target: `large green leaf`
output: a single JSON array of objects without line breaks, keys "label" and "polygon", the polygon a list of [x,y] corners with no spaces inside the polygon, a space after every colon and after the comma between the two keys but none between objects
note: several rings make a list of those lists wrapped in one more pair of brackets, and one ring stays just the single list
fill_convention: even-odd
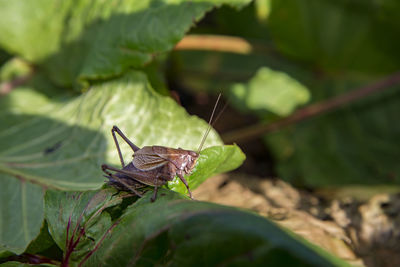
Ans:
[{"label": "large green leaf", "polygon": [[[208,126],[206,122],[194,116],[190,116],[170,98],[160,96],[151,89],[145,76],[138,72],[132,72],[123,77],[94,86],[87,93],[75,98],[52,100],[30,89],[17,89],[2,100],[0,111],[1,124],[0,129],[0,158],[1,218],[0,239],[1,243],[8,246],[12,251],[21,252],[33,237],[38,234],[43,217],[41,200],[44,190],[48,188],[67,190],[83,190],[99,188],[105,180],[100,168],[101,163],[120,164],[110,130],[113,124],[118,125],[133,142],[139,146],[148,145],[160,145],[190,149],[197,149],[201,139]],[[243,155],[237,146],[224,149],[216,148],[210,149],[223,158],[235,155],[231,160],[234,164],[227,168],[224,162],[211,172],[204,172],[199,179],[204,180],[205,176],[237,167],[243,159]],[[212,129],[204,147],[222,144],[216,132]],[[121,144],[126,163],[131,158],[132,152],[127,145]],[[199,164],[209,165],[213,158],[209,161],[202,159]]]},{"label": "large green leaf", "polygon": [[[85,94],[79,97],[60,101],[52,101],[28,89],[15,91],[2,101],[9,106],[0,113],[3,122],[0,129],[0,142],[2,149],[0,153],[0,168],[2,172],[21,177],[27,180],[43,186],[61,189],[92,189],[100,186],[103,180],[99,166],[105,162],[118,164],[119,160],[111,134],[110,130],[114,124],[119,126],[128,137],[140,147],[144,145],[160,145],[190,149],[196,150],[207,127],[207,123],[194,116],[190,116],[170,98],[157,95],[149,86],[145,76],[140,73],[132,73],[122,78],[113,80],[94,87]],[[221,144],[218,136],[215,131],[211,131],[205,146]],[[127,162],[131,157],[132,153],[129,147],[123,144],[122,149]]]},{"label": "large green leaf", "polygon": [[[151,193],[147,193],[143,198],[126,207],[121,216],[111,219],[108,207],[120,203],[122,195],[115,195],[111,189],[84,192],[73,192],[47,191],[45,199],[45,215],[51,235],[64,252],[64,261],[70,250],[66,248],[66,243],[71,240],[71,236],[75,236],[76,248],[67,262],[72,265],[85,262],[85,266],[142,266],[146,265],[212,266],[224,264],[241,266],[250,264],[259,265],[333,266],[347,266],[347,264],[288,232],[284,231],[266,219],[249,212],[205,202],[188,201],[181,195],[165,189],[160,190],[158,199],[154,202],[150,201]],[[81,233],[79,241],[76,237]]]},{"label": "large green leaf", "polygon": [[213,7],[223,4],[230,4],[237,7],[247,4],[250,0],[223,0],[171,1],[135,0],[105,1],[78,0],[72,1],[60,1],[44,0],[28,2],[22,0],[14,1],[0,0],[0,44],[10,52],[19,54],[30,61],[42,64],[49,74],[50,78],[63,85],[68,85],[79,79],[95,79],[113,76],[121,73],[129,67],[140,67],[152,60],[155,55],[170,50],[181,39],[191,26]]},{"label": "large green leaf", "polygon": [[87,261],[86,266],[133,266],[153,266],[157,265],[168,266],[215,266],[219,265],[244,266],[251,264],[255,266],[267,265],[280,266],[346,266],[348,265],[322,251],[292,236],[264,218],[248,212],[232,208],[209,203],[184,200],[182,196],[171,191],[161,190],[159,197],[154,203],[150,201],[150,193],[127,208],[124,214],[118,219],[118,223],[96,252]]}]

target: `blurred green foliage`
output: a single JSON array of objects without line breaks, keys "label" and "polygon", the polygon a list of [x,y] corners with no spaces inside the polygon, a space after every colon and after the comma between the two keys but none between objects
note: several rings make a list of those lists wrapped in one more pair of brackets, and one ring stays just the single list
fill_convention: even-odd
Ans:
[{"label": "blurred green foliage", "polygon": [[[0,101],[0,201],[0,263],[24,252],[49,256],[58,261],[71,250],[66,246],[67,235],[72,220],[78,230],[84,229],[83,237],[70,260],[76,263],[100,248],[87,263],[114,265],[113,258],[124,265],[135,259],[142,264],[179,262],[187,266],[203,258],[205,264],[213,264],[234,258],[233,264],[248,263],[249,258],[243,256],[245,247],[235,246],[231,250],[219,241],[225,241],[234,245],[245,241],[254,248],[252,256],[256,263],[299,264],[306,266],[346,265],[317,248],[296,240],[266,220],[246,212],[205,203],[188,201],[174,192],[162,189],[161,200],[152,206],[149,201],[150,193],[135,203],[113,198],[115,192],[105,190],[89,191],[99,188],[104,182],[100,168],[101,163],[119,164],[109,130],[116,123],[139,145],[161,145],[196,149],[207,126],[206,122],[188,114],[170,98],[165,77],[190,90],[215,92],[225,88],[225,94],[239,110],[256,114],[262,122],[268,123],[288,116],[299,107],[332,98],[373,82],[398,70],[400,66],[399,38],[400,24],[397,18],[400,5],[397,1],[311,0],[304,1],[260,0],[210,0],[186,1],[151,0],[90,1],[86,0],[64,1],[40,0],[31,2],[0,0],[0,76],[2,97]],[[319,187],[352,185],[399,184],[400,126],[396,123],[400,107],[398,85],[384,92],[369,97],[330,113],[288,127],[262,137],[276,160],[276,169],[280,177],[303,186]],[[188,181],[193,188],[213,174],[234,169],[242,163],[244,155],[236,145],[223,146],[217,133],[212,130],[192,177]],[[199,34],[219,34],[243,37],[252,44],[253,50],[248,54],[195,51],[177,51],[169,53],[193,26],[199,23],[191,32]],[[183,194],[186,190],[176,179],[167,186]],[[115,226],[115,234],[101,248],[102,238]],[[203,238],[194,243],[187,238],[189,229]],[[171,255],[167,252],[178,243],[184,248]],[[122,152],[127,159],[133,154],[125,145]],[[119,218],[124,226],[139,227],[127,232],[125,227],[118,227]],[[21,267],[25,264],[10,261],[5,265]],[[128,245],[132,243],[138,250],[133,254]],[[91,207],[93,197],[100,202]],[[216,228],[201,228],[209,224]]]},{"label": "blurred green foliage", "polygon": [[[239,12],[226,7],[215,11],[193,32],[198,33],[227,34],[243,37],[253,45],[252,54],[221,53],[200,51],[178,51],[174,53],[171,65],[175,67],[175,77],[186,87],[196,91],[205,89],[218,92],[223,88],[239,110],[252,111],[262,122],[271,123],[280,118],[271,114],[285,117],[296,107],[308,100],[308,104],[325,101],[369,85],[400,70],[399,34],[400,30],[397,14],[400,10],[400,3],[392,0],[377,1],[319,0],[295,1],[264,0],[248,6]],[[399,86],[391,86],[382,92],[364,98],[330,112],[285,128],[263,137],[276,162],[276,170],[279,177],[290,181],[300,186],[321,187],[355,185],[400,184],[400,170],[397,160],[400,156],[400,126],[396,122],[400,109],[400,95]],[[304,98],[300,103],[297,94],[284,94],[293,83],[292,78],[307,89],[311,99]],[[259,70],[269,68],[277,75],[260,79]],[[280,85],[273,83],[280,78],[282,72],[291,77]],[[269,15],[261,20],[259,16],[267,6]],[[276,107],[282,109],[287,105],[293,107],[283,112]],[[248,100],[252,94],[254,100]],[[229,134],[230,140],[235,138]]]}]

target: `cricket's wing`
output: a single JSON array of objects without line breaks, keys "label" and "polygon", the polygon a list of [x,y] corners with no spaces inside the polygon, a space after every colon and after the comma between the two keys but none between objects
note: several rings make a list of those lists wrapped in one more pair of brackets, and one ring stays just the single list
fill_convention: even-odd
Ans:
[{"label": "cricket's wing", "polygon": [[163,166],[167,164],[169,161],[164,158],[163,158],[153,150],[153,147],[147,146],[146,146],[141,149],[135,152],[133,158],[132,162],[135,167],[140,170],[145,171],[146,171],[158,168]]}]

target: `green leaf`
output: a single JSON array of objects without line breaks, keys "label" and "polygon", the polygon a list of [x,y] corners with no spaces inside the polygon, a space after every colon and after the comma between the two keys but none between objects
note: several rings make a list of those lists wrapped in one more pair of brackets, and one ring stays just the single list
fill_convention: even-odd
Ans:
[{"label": "green leaf", "polygon": [[[6,215],[1,217],[0,239],[1,243],[17,253],[22,252],[33,238],[38,235],[43,219],[42,196],[47,188],[66,190],[83,190],[99,188],[105,181],[100,166],[104,163],[119,165],[119,158],[110,131],[114,124],[118,125],[129,138],[140,147],[147,145],[161,145],[196,150],[209,124],[194,116],[190,116],[170,98],[161,96],[153,91],[144,75],[139,72],[132,72],[120,78],[97,85],[81,96],[74,98],[56,99],[52,100],[30,89],[18,89],[1,99],[0,118],[2,122],[0,126],[0,164],[1,212]],[[224,158],[233,153],[235,157],[230,160],[237,166],[222,167],[218,172],[236,167],[241,163],[243,157],[237,147],[233,149],[222,149],[220,157]],[[222,144],[216,132],[212,129],[204,147]],[[126,162],[131,158],[132,152],[128,145],[121,143],[121,148]],[[206,179],[203,172],[201,179]],[[205,166],[210,163],[204,161]]]},{"label": "green leaf", "polygon": [[281,116],[290,115],[297,106],[305,103],[309,100],[310,96],[308,89],[290,76],[283,72],[274,71],[266,67],[262,67],[257,72],[253,78],[246,84],[234,84],[231,88],[231,94],[233,97],[233,102],[240,108],[244,107],[259,113],[269,111]]},{"label": "green leaf", "polygon": [[[73,192],[47,191],[45,197],[45,217],[49,227],[49,231],[57,244],[64,252],[64,260],[68,254],[68,259],[74,261],[81,259],[92,249],[96,246],[97,242],[103,238],[112,225],[110,214],[103,212],[106,208],[122,203],[122,196],[116,196],[116,190],[109,187],[109,189],[81,192]],[[77,242],[76,247],[72,244]]]},{"label": "green leaf", "polygon": [[[227,145],[223,146],[216,146],[205,149],[200,152],[200,156],[195,167],[192,172],[192,174],[187,176],[186,179],[191,189],[195,189],[196,188],[209,177],[214,175],[220,173],[226,172],[234,169],[241,165],[244,160],[245,160],[245,156],[238,146],[234,145]],[[187,189],[177,176],[172,182],[168,182],[168,188],[174,191],[179,192],[183,194],[187,194]]]},{"label": "green leaf", "polygon": [[[118,155],[110,131],[113,124],[118,125],[129,138],[140,147],[146,145],[162,145],[170,147],[179,147],[196,150],[207,127],[207,123],[194,116],[190,116],[170,98],[160,96],[151,89],[145,76],[139,72],[135,72],[120,78],[95,86],[85,94],[80,97],[53,101],[31,90],[17,90],[9,95],[3,101],[10,106],[0,113],[3,122],[0,129],[0,142],[2,149],[0,153],[0,171],[43,186],[66,190],[78,189],[78,190],[98,188],[104,181],[100,167],[101,163],[108,162],[114,164],[119,164]],[[206,146],[222,144],[216,132],[212,130],[206,142]],[[132,151],[125,143],[121,146],[126,162],[131,158]]]},{"label": "green leaf", "polygon": [[19,254],[23,252],[30,241],[38,235],[43,220],[43,188],[35,184],[29,182],[21,177],[13,177],[7,174],[0,173],[0,186],[1,190],[0,197],[0,242],[1,246],[0,250],[7,251],[11,251]]},{"label": "green leaf", "polygon": [[[50,258],[54,259],[58,256],[60,256],[60,250],[57,246],[55,242],[50,234],[48,229],[48,225],[46,221],[44,221],[40,230],[40,232],[38,236],[30,243],[24,253],[28,253],[33,255],[38,254],[43,256],[47,256]],[[50,255],[47,253],[51,253]]]},{"label": "green leaf", "polygon": [[347,266],[347,264],[299,239],[295,238],[264,218],[254,214],[234,208],[226,207],[210,203],[185,200],[179,194],[162,189],[158,198],[154,203],[150,202],[150,193],[127,208],[108,238],[105,239],[99,248],[87,262],[85,266],[131,266],[156,265],[203,266],[231,265],[239,266],[256,265],[291,266]]},{"label": "green leaf", "polygon": [[236,0],[160,1],[124,0],[117,3],[110,1],[92,1],[86,0],[64,1],[41,0],[27,3],[23,0],[15,1],[1,0],[0,5],[0,43],[7,51],[20,54],[26,59],[33,62],[42,64],[48,73],[50,78],[62,85],[69,85],[78,80],[106,78],[120,74],[130,67],[141,67],[150,62],[155,55],[171,50],[195,22],[202,18],[206,12],[217,6],[224,4],[240,7],[250,2],[249,0]]}]

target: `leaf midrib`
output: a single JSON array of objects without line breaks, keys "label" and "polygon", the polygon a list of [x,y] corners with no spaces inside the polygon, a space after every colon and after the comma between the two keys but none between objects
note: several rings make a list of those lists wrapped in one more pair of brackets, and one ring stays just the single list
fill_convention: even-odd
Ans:
[{"label": "leaf midrib", "polygon": [[49,179],[42,177],[28,174],[8,167],[3,164],[0,164],[0,173],[4,173],[12,176],[21,181],[26,181],[40,186],[46,189],[50,188],[50,189],[70,191],[71,190],[78,190],[82,191],[87,190],[98,188],[100,187],[101,183],[92,183],[72,182],[56,180]]}]

